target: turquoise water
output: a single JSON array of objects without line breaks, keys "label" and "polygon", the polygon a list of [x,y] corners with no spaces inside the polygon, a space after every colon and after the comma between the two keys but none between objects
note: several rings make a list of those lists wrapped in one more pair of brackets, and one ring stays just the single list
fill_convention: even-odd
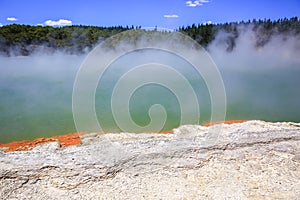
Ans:
[{"label": "turquoise water", "polygon": [[[110,65],[101,79],[98,86],[96,96],[96,111],[101,127],[108,131],[122,131],[118,128],[111,111],[111,99],[113,88],[121,77],[133,67],[131,66],[137,66],[142,62],[151,63],[155,60],[161,64],[176,63],[171,66],[183,75],[183,76],[187,78],[195,93],[199,102],[200,116],[198,123],[201,122],[209,122],[210,118],[210,99],[207,87],[203,79],[192,66],[184,60],[166,52],[156,52],[146,51],[147,57],[141,56],[141,52],[137,53],[129,54],[120,58]],[[167,119],[165,124],[161,131],[168,131],[179,126],[181,117],[185,113],[181,113],[180,106],[182,102],[179,102],[175,95],[168,87],[153,83],[138,88],[132,95],[129,103],[130,113],[134,122],[140,126],[147,126],[150,122],[150,118],[148,114],[148,111],[152,105],[157,104],[162,105],[165,109],[167,113]],[[181,80],[174,77],[168,77],[160,76],[159,70],[152,73],[155,74],[157,79],[166,79],[171,80],[170,85],[177,85],[183,90],[185,90],[184,86],[181,86]],[[146,73],[141,73],[130,78],[133,83],[145,76],[150,76]],[[191,95],[187,92],[183,92],[187,102]],[[190,115],[196,112],[196,110],[192,108],[190,113],[184,115]],[[126,102],[126,99],[121,99],[125,102]],[[136,130],[131,131],[136,132]]]},{"label": "turquoise water", "polygon": [[[76,132],[72,114],[72,90],[77,71],[85,56],[75,56],[53,55],[51,56],[22,57],[0,58],[0,142],[4,143],[17,140],[30,139],[67,133]],[[223,77],[227,96],[227,119],[259,119],[269,121],[291,121],[300,122],[300,66],[286,66],[262,70],[238,70],[222,67],[220,70]],[[164,106],[168,115],[167,121],[162,130],[168,130],[178,126],[180,122],[180,112],[179,103],[172,92],[166,88],[156,84],[150,84],[136,90],[129,102],[132,119],[141,126],[147,125],[150,119],[147,113],[151,105],[160,104]],[[105,76],[100,80],[95,97],[96,102],[95,106],[98,119],[104,131],[119,131],[114,121],[110,108],[110,99],[113,86],[124,71],[129,70],[120,63],[115,63],[115,66],[106,71]],[[210,122],[210,98],[204,81],[188,66],[183,63],[180,71],[188,79],[195,90],[200,103],[200,123]],[[142,77],[148,74],[141,74]]]},{"label": "turquoise water", "polygon": [[292,66],[285,66],[278,68],[266,70],[248,71],[242,71],[222,70],[223,77],[226,88],[227,100],[228,101],[227,108],[227,119],[259,119],[269,121],[289,121],[300,122],[300,88],[298,87],[300,83],[300,66],[294,65]]},{"label": "turquoise water", "polygon": [[31,139],[38,137],[42,137],[66,133],[75,131],[72,113],[72,91],[73,83],[78,65],[83,59],[79,57],[46,56],[42,58],[36,57],[21,57],[1,58],[0,63],[1,72],[0,77],[0,142],[3,143],[16,140]]}]

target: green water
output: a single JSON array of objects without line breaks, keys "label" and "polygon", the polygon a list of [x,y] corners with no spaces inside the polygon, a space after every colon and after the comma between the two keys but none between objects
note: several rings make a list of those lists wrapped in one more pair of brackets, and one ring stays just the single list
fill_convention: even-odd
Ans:
[{"label": "green water", "polygon": [[66,133],[75,131],[72,113],[72,90],[74,78],[76,74],[76,69],[83,58],[74,57],[46,56],[42,58],[23,57],[1,58],[0,63],[1,72],[0,79],[0,142],[3,143],[16,140],[32,139],[38,137],[42,137]]},{"label": "green water", "polygon": [[[96,111],[101,127],[108,131],[120,131],[115,121],[111,111],[111,97],[113,89],[120,77],[130,70],[133,66],[137,66],[142,62],[151,63],[154,61],[164,64],[175,63],[171,66],[183,75],[183,76],[187,78],[195,93],[199,102],[200,115],[199,122],[209,122],[210,118],[210,99],[207,87],[203,79],[191,65],[184,60],[171,54],[163,52],[156,52],[146,51],[147,57],[141,56],[137,53],[129,54],[115,61],[106,71],[98,86],[96,96]],[[150,122],[150,118],[148,114],[148,111],[152,105],[157,104],[162,105],[165,109],[167,113],[167,121],[160,131],[168,131],[179,126],[181,117],[185,113],[181,113],[180,107],[182,103],[178,101],[175,94],[166,87],[158,84],[149,84],[137,89],[132,95],[129,103],[130,113],[134,122],[140,126],[147,126]],[[183,90],[187,89],[180,85],[181,80],[172,77],[168,77],[171,81],[170,85],[178,85]],[[136,77],[132,77],[130,81],[134,82],[139,79],[143,79],[144,76],[149,76],[149,74],[141,73]],[[168,78],[163,76],[160,77],[160,72],[154,72],[157,79],[166,79]],[[191,95],[187,92],[183,92],[187,102]],[[185,116],[196,112],[196,109],[192,109],[191,113],[186,113]],[[131,131],[136,132],[136,129]]]},{"label": "green water", "polygon": [[[52,55],[54,56],[0,58],[0,143],[6,143],[12,141],[57,135],[76,131],[72,114],[72,90],[77,71],[85,56],[66,56]],[[300,66],[295,65],[268,70],[257,70],[247,71],[222,68],[220,70],[223,77],[227,96],[227,119],[258,119],[270,121],[300,121]],[[147,113],[150,106],[154,104],[160,104],[164,106],[168,115],[167,121],[162,130],[168,130],[178,126],[180,122],[180,114],[179,103],[172,92],[161,86],[154,84],[136,90],[130,101],[130,109],[133,120],[141,126],[147,125],[150,119]],[[122,73],[122,65],[107,71],[106,75],[99,83],[95,98],[96,102],[95,106],[99,122],[105,131],[118,131],[110,110],[110,102],[111,90],[115,82]],[[200,102],[200,123],[210,122],[210,99],[205,83],[193,70],[182,70],[183,75],[188,78],[194,89]]]},{"label": "green water", "polygon": [[230,70],[222,70],[223,77],[226,88],[227,100],[227,119],[257,119],[269,121],[289,121],[300,122],[300,90],[299,86],[300,82],[300,65],[295,65],[291,66],[284,66],[280,68],[265,70],[240,71],[238,72]]}]

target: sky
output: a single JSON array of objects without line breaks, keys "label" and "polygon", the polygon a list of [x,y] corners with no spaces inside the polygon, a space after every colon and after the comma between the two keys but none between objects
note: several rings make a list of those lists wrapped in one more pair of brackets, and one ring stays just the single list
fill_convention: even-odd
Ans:
[{"label": "sky", "polygon": [[273,0],[195,0],[191,1],[187,0],[115,0],[113,1],[105,0],[12,0],[0,0],[0,26],[16,23],[18,24],[58,26],[73,25],[118,26],[131,26],[154,27],[156,26],[162,28],[175,29],[181,26],[185,26],[193,24],[210,23],[217,23],[245,21],[255,19],[260,19],[269,18],[273,20],[286,17],[289,18],[296,16],[300,19],[300,0],[287,0],[285,1]]}]

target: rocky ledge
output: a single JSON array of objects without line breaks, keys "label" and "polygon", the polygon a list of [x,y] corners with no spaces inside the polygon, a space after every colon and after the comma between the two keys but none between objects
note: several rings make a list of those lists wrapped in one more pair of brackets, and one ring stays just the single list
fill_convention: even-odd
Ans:
[{"label": "rocky ledge", "polygon": [[50,142],[39,145],[29,151],[9,152],[0,151],[0,199],[7,199],[299,199],[300,195],[300,123],[271,123],[260,121],[249,121],[243,123],[227,125],[216,125],[209,127],[190,125],[186,125],[173,130],[173,134],[131,134],[127,133],[113,134],[101,134],[92,133],[81,136],[81,144],[62,148],[57,141]]}]

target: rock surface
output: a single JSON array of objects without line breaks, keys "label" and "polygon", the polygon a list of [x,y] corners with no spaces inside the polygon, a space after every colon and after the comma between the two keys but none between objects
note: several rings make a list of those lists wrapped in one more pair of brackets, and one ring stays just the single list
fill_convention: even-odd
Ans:
[{"label": "rock surface", "polygon": [[80,145],[62,148],[55,142],[34,147],[31,151],[17,152],[8,152],[0,151],[0,199],[7,199],[299,199],[300,195],[300,124],[294,123],[270,123],[259,121],[249,121],[239,124],[207,127],[191,125],[186,125],[173,130],[173,134],[132,134],[126,133],[101,135],[92,133],[82,136]]}]

